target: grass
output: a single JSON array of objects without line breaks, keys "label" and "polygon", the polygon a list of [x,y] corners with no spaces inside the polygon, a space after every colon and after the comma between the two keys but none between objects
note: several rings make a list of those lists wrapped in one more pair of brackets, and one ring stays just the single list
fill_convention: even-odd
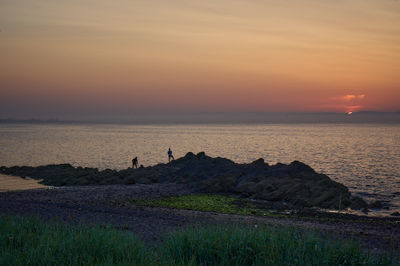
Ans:
[{"label": "grass", "polygon": [[181,232],[175,233],[166,239],[160,253],[162,261],[169,265],[397,265],[395,260],[386,256],[374,256],[364,253],[359,245],[352,242],[330,241],[324,239],[316,233],[298,231],[286,228],[275,229],[263,227],[250,229],[248,228],[215,226],[211,227],[187,229]]},{"label": "grass", "polygon": [[129,233],[107,228],[80,226],[70,226],[58,223],[46,223],[34,218],[24,218],[12,216],[0,216],[0,265],[399,265],[400,259],[384,255],[374,255],[366,253],[354,242],[334,242],[324,239],[316,233],[308,232],[299,232],[294,229],[282,228],[277,229],[265,227],[253,228],[226,226],[191,227],[174,232],[167,236],[162,243],[156,246],[147,246]]},{"label": "grass", "polygon": [[76,226],[68,226],[64,224],[56,223],[44,223],[37,219],[33,218],[12,217],[0,216],[0,265],[104,265],[129,264],[133,261],[141,265],[152,264],[149,259],[147,250],[144,244],[131,235],[111,229],[106,229],[98,227]]},{"label": "grass", "polygon": [[252,215],[272,215],[264,210],[258,208],[253,204],[247,200],[239,199],[232,197],[219,195],[203,194],[195,194],[193,195],[188,195],[172,197],[165,197],[156,199],[144,200],[136,200],[132,201],[132,203],[145,206],[160,207],[166,207],[171,208],[192,210],[205,211],[225,213],[235,214]]}]

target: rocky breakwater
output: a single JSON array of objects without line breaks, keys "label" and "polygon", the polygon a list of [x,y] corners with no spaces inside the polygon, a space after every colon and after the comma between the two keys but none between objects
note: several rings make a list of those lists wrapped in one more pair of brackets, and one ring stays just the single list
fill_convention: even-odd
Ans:
[{"label": "rocky breakwater", "polygon": [[262,200],[286,202],[291,205],[298,207],[318,207],[330,209],[363,209],[368,206],[366,202],[360,198],[352,196],[345,186],[332,180],[326,175],[317,173],[309,166],[296,160],[288,165],[279,163],[271,166],[260,159],[248,164],[238,164],[228,159],[219,157],[215,158],[207,156],[203,151],[196,155],[190,152],[183,157],[169,163],[135,169],[130,168],[119,171],[108,169],[100,171],[95,168],[74,167],[68,164],[52,165],[33,167],[22,166],[6,167],[0,167],[0,173],[37,179],[41,179],[43,184],[57,186],[113,184],[133,184],[140,183],[144,184],[159,183],[184,183],[191,187],[198,192],[234,194],[244,197]]}]

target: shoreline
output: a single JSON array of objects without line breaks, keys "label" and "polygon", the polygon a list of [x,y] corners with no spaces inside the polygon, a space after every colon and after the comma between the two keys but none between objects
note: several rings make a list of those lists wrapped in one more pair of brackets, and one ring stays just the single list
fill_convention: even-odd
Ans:
[{"label": "shoreline", "polygon": [[89,186],[64,187],[52,189],[36,189],[21,191],[0,192],[0,214],[15,214],[25,216],[38,216],[45,220],[56,220],[75,224],[79,223],[94,224],[135,232],[144,240],[152,243],[161,241],[162,237],[169,232],[191,225],[220,224],[242,224],[246,226],[284,226],[293,227],[299,230],[308,230],[321,232],[333,238],[353,238],[360,241],[364,248],[384,252],[394,247],[396,251],[400,251],[400,217],[370,217],[347,214],[339,214],[312,212],[303,211],[301,214],[287,215],[283,217],[275,216],[266,217],[260,216],[232,214],[213,212],[143,206],[131,203],[132,199],[148,200],[161,197],[180,196],[194,194],[193,190],[182,184],[167,183],[169,184],[152,184]]},{"label": "shoreline", "polygon": [[[22,177],[3,174],[0,173],[0,193],[5,192],[17,192],[30,190],[41,189],[58,189],[67,190],[81,187],[81,188],[85,187],[92,188],[108,186],[112,186],[114,185],[99,185],[77,186],[54,186],[44,185],[39,182],[43,181],[27,177]],[[388,217],[388,218],[397,216],[390,215],[394,212],[400,212],[400,209],[369,209],[368,214],[360,210],[354,210],[350,209],[338,210],[318,208],[315,208],[316,211],[323,213],[329,213],[349,215],[353,215],[365,217],[383,218]],[[296,210],[288,209],[287,211],[290,213],[296,212]],[[122,186],[117,184],[115,186]]]},{"label": "shoreline", "polygon": [[24,178],[15,176],[0,174],[0,192],[15,191],[34,189],[45,188],[50,188],[50,187],[39,183],[42,181],[30,178]]},{"label": "shoreline", "polygon": [[277,163],[271,166],[261,158],[246,164],[236,163],[229,159],[221,157],[211,157],[202,152],[195,154],[189,151],[185,156],[172,161],[166,164],[161,163],[153,166],[134,168],[128,168],[120,171],[108,169],[102,171],[97,168],[90,168],[74,167],[70,164],[49,165],[34,167],[24,166],[0,167],[0,173],[43,180],[43,184],[54,186],[71,186],[94,185],[131,184],[174,183],[187,184],[200,193],[225,193],[253,199],[290,203],[294,207],[317,207],[325,209],[350,209],[368,211],[369,207],[374,207],[377,203],[367,202],[359,197],[352,195],[346,186],[333,180],[326,175],[317,172],[309,166],[299,161],[294,161],[289,164]]}]

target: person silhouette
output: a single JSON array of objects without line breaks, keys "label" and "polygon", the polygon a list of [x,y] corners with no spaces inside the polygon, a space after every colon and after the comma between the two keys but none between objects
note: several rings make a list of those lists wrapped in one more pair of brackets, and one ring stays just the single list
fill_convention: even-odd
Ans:
[{"label": "person silhouette", "polygon": [[173,157],[171,148],[169,148],[168,153],[168,161],[170,162],[171,159],[174,160],[174,155]]},{"label": "person silhouette", "polygon": [[136,157],[132,159],[132,168],[138,168],[138,158]]}]

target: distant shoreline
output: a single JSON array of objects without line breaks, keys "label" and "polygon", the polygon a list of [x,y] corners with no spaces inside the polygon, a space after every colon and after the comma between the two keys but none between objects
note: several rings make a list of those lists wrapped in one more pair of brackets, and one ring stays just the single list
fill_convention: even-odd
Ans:
[{"label": "distant shoreline", "polygon": [[252,112],[241,112],[243,113],[225,112],[193,113],[176,113],[154,114],[140,114],[124,115],[113,117],[104,116],[81,118],[45,118],[41,117],[23,118],[4,118],[0,119],[0,124],[130,124],[134,125],[163,124],[252,124],[346,124],[400,124],[400,112],[384,112],[364,111],[362,112],[355,112],[351,114],[330,112],[310,113],[280,112],[282,113]]}]

